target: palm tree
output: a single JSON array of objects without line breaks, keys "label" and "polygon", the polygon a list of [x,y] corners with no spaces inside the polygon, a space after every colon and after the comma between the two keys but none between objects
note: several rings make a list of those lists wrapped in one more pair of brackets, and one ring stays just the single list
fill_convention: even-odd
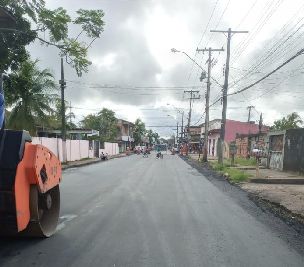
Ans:
[{"label": "palm tree", "polygon": [[48,116],[53,110],[51,106],[52,102],[57,98],[57,94],[54,94],[55,85],[53,76],[48,69],[39,70],[37,66],[38,61],[25,60],[27,61],[22,62],[19,69],[10,74],[8,79],[5,84],[5,90],[6,106],[12,110],[8,119],[7,127],[12,129],[21,130],[28,130],[31,134],[35,134],[37,125],[47,124],[48,120]]}]

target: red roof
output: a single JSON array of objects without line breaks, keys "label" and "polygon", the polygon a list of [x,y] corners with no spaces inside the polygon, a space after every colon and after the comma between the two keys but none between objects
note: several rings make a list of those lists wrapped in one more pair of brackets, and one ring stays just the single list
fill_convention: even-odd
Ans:
[{"label": "red roof", "polygon": [[[225,141],[228,142],[234,141],[236,137],[236,134],[255,134],[259,133],[259,125],[257,124],[250,123],[246,122],[242,122],[233,120],[228,120],[227,118],[226,122],[225,133]],[[266,132],[269,131],[269,127],[265,126],[262,126],[262,132]]]}]

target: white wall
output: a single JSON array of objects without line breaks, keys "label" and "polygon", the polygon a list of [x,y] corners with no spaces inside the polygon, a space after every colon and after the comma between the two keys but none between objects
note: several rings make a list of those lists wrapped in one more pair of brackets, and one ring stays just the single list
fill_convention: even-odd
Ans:
[{"label": "white wall", "polygon": [[100,155],[102,151],[105,154],[111,155],[110,156],[119,154],[119,147],[117,143],[113,143],[105,142],[104,145],[105,148],[104,149],[100,149],[99,151],[99,155]]},{"label": "white wall", "polygon": [[[85,158],[93,158],[94,153],[92,152],[94,151],[89,149],[89,141],[87,140],[66,140],[67,161],[74,161],[79,160]],[[32,143],[35,144],[40,144],[46,147],[51,151],[62,161],[62,140],[59,138],[36,137],[32,137]]]}]

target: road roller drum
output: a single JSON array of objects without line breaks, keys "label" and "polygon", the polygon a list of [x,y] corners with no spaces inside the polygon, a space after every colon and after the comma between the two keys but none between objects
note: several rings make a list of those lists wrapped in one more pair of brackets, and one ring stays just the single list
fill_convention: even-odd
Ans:
[{"label": "road roller drum", "polygon": [[60,206],[60,196],[59,185],[61,178],[61,164],[57,157],[49,150],[44,146],[32,144],[30,135],[25,131],[2,130],[0,134],[0,235],[14,235],[18,234],[22,235],[40,237],[49,237],[56,231],[56,227],[58,222]]}]

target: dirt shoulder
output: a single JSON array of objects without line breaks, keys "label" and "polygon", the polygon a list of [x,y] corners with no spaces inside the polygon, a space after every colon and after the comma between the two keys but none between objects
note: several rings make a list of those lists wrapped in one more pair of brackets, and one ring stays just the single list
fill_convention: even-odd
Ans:
[{"label": "dirt shoulder", "polygon": [[243,189],[260,197],[283,206],[287,209],[294,213],[304,216],[304,185],[290,185],[268,184],[244,183],[240,184],[240,186]]}]

